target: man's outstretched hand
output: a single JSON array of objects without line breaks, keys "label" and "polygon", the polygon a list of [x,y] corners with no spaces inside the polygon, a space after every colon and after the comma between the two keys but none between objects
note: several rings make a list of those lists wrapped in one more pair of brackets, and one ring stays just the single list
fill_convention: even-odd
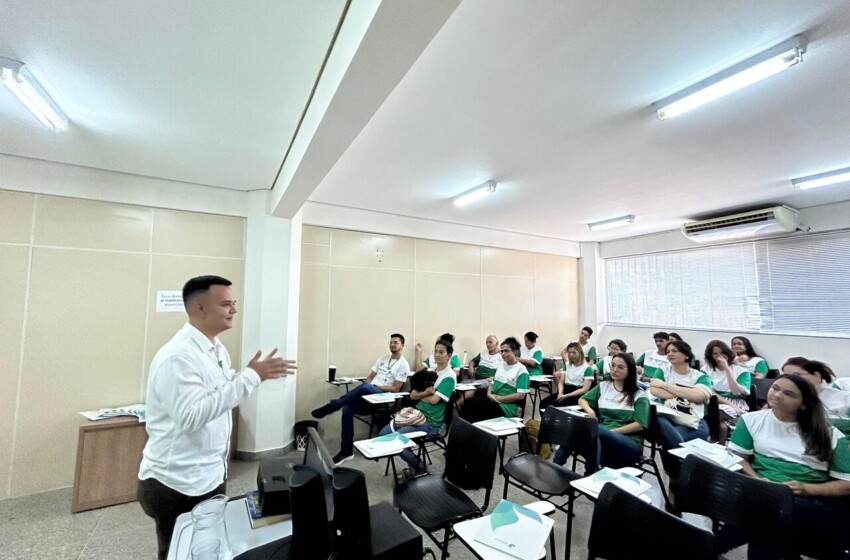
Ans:
[{"label": "man's outstretched hand", "polygon": [[294,373],[297,368],[296,362],[279,357],[274,357],[279,348],[275,348],[267,355],[261,359],[261,352],[259,349],[246,366],[257,372],[262,381],[284,377]]}]

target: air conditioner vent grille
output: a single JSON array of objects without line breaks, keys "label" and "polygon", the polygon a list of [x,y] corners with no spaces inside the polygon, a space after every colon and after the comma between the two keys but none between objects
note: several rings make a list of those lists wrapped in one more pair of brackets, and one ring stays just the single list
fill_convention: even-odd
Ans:
[{"label": "air conditioner vent grille", "polygon": [[739,216],[734,216],[726,218],[721,218],[714,220],[710,220],[693,224],[685,224],[686,231],[691,232],[707,231],[715,229],[738,225],[753,224],[769,222],[774,219],[774,211],[766,211],[762,213]]}]

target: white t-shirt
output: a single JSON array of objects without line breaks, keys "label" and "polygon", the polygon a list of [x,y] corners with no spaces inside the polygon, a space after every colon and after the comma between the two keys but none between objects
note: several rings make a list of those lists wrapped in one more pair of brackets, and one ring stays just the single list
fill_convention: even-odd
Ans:
[{"label": "white t-shirt", "polygon": [[838,390],[827,385],[820,391],[819,395],[829,418],[840,418],[845,419],[850,418],[850,392]]},{"label": "white t-shirt", "polygon": [[379,358],[372,367],[371,371],[375,373],[372,384],[382,386],[392,386],[396,380],[403,383],[406,379],[410,371],[410,367],[408,362],[403,356],[395,360],[391,355],[384,355]]},{"label": "white t-shirt", "polygon": [[495,354],[491,355],[485,347],[479,354],[479,367],[483,366],[491,369],[496,370],[504,363],[501,354],[498,350]]},{"label": "white t-shirt", "polygon": [[[682,375],[674,371],[673,366],[669,364],[662,369],[660,373],[656,378],[682,387],[695,388],[699,389],[705,393],[706,399],[703,404],[693,404],[693,411],[697,417],[703,418],[708,404],[708,400],[711,396],[712,388],[712,381],[708,374],[702,371],[690,368],[687,374]],[[654,402],[664,402],[664,400],[654,396]]]},{"label": "white t-shirt", "polygon": [[738,364],[730,364],[730,368],[736,381],[746,390],[742,395],[734,395],[731,389],[725,372],[711,367],[707,363],[701,370],[710,376],[712,382],[714,391],[718,394],[730,398],[739,399],[743,399],[749,394],[750,376],[750,372]]},{"label": "white t-shirt", "polygon": [[595,376],[593,367],[583,363],[577,366],[565,362],[564,367],[564,384],[578,387],[582,386],[585,379],[593,380]]}]

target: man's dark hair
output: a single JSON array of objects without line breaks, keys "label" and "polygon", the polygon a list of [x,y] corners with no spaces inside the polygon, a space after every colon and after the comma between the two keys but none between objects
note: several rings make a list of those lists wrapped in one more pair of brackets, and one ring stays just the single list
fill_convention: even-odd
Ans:
[{"label": "man's dark hair", "polygon": [[668,340],[669,338],[669,334],[664,331],[660,331],[653,334],[653,339],[656,340]]},{"label": "man's dark hair", "polygon": [[220,276],[208,275],[191,278],[183,286],[182,294],[184,306],[188,306],[189,300],[194,296],[200,293],[208,292],[212,285],[232,286],[232,282]]},{"label": "man's dark hair", "polygon": [[405,338],[402,334],[398,333],[393,333],[390,338],[398,338],[401,342],[403,346],[405,343]]},{"label": "man's dark hair", "polygon": [[584,326],[581,330],[586,331],[588,332],[588,336],[592,336],[594,331],[593,330],[592,328],[588,326]]}]

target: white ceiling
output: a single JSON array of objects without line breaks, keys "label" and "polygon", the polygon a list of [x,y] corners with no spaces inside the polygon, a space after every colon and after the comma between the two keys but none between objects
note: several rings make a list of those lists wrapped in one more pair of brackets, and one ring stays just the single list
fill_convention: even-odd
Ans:
[{"label": "white ceiling", "polygon": [[[799,208],[850,199],[850,186],[794,194],[788,179],[850,164],[850,2],[843,0],[667,0],[603,3],[593,0],[507,2],[464,0],[328,173],[316,179],[311,201],[577,241],[613,239],[675,228],[685,219],[720,211],[783,203]],[[0,1],[0,55],[24,61],[70,117],[70,129],[58,134],[45,131],[0,87],[0,153],[238,190],[271,189],[344,10],[345,0],[231,3],[186,2]],[[659,122],[648,108],[652,102],[798,33],[807,34],[810,44],[802,65],[678,118]],[[496,194],[479,203],[458,209],[448,198],[490,178],[499,182]],[[591,235],[585,223],[630,213],[638,217],[632,226]],[[371,66],[375,83],[386,77],[384,64]],[[426,9],[419,1],[408,1],[411,10]]]}]

